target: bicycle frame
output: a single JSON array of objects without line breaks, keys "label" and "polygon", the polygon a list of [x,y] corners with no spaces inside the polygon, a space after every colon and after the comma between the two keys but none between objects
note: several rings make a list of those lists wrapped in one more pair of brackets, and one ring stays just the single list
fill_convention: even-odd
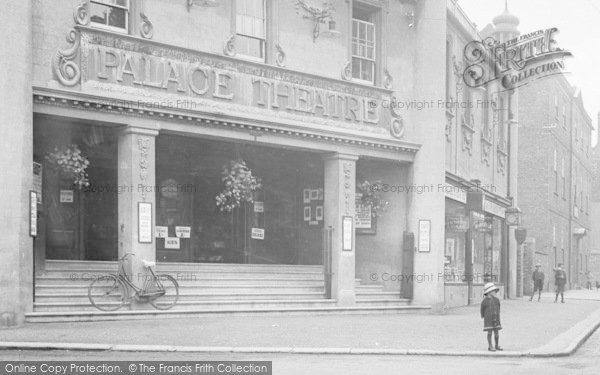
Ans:
[{"label": "bicycle frame", "polygon": [[[127,287],[127,298],[131,298],[130,290],[134,290],[134,295],[138,298],[145,298],[153,296],[160,296],[165,294],[165,290],[163,286],[158,279],[152,268],[148,267],[146,272],[144,276],[144,280],[143,287],[139,287],[132,282],[130,278],[125,269],[124,261],[126,260],[124,256],[119,263],[119,271],[117,276]],[[150,292],[150,288],[156,286],[159,290]]]}]

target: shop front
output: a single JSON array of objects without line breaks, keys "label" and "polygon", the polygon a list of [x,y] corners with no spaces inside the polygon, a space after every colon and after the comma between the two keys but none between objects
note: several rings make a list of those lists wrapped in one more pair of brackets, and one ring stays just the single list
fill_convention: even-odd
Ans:
[{"label": "shop front", "polygon": [[[445,307],[452,307],[478,303],[482,296],[483,285],[488,282],[493,282],[501,287],[506,283],[504,274],[506,257],[506,230],[504,218],[504,208],[491,200],[489,196],[482,192],[483,198],[481,209],[474,209],[467,201],[467,193],[474,190],[470,187],[455,187],[455,193],[447,195],[446,202],[445,253]],[[503,295],[503,288],[499,293]]]}]

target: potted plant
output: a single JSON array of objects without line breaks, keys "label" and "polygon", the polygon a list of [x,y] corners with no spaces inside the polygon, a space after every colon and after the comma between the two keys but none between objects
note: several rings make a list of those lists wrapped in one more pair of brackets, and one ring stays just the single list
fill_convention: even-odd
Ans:
[{"label": "potted plant", "polygon": [[370,206],[371,210],[371,216],[374,218],[381,216],[384,213],[390,203],[380,195],[380,187],[383,183],[379,180],[371,182],[365,179],[365,181],[357,185],[357,189],[360,195],[361,204],[366,206]]},{"label": "potted plant", "polygon": [[89,186],[89,180],[86,170],[90,163],[88,159],[83,154],[77,145],[67,145],[59,148],[55,147],[53,151],[48,153],[45,158],[51,168],[57,170],[61,177],[71,180],[80,189]]},{"label": "potted plant", "polygon": [[216,197],[216,204],[220,211],[225,211],[229,212],[245,203],[254,203],[254,192],[262,187],[260,178],[254,176],[252,172],[247,166],[244,160],[239,159],[230,161],[222,168],[222,177],[223,189]]}]

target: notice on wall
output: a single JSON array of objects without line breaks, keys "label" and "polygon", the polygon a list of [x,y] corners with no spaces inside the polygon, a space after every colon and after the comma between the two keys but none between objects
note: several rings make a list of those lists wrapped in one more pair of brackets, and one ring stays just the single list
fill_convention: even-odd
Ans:
[{"label": "notice on wall", "polygon": [[157,238],[167,238],[168,236],[168,227],[166,226],[156,226],[155,229],[155,234]]},{"label": "notice on wall", "polygon": [[356,197],[355,210],[355,221],[356,229],[371,229],[373,224],[372,221],[372,210],[370,205],[362,203],[362,195],[357,193]]},{"label": "notice on wall", "polygon": [[419,235],[418,240],[418,252],[429,252],[431,248],[431,220],[419,220],[418,231]]},{"label": "notice on wall", "polygon": [[60,194],[59,199],[60,203],[73,203],[74,201],[74,191],[72,190],[60,190]]},{"label": "notice on wall", "polygon": [[343,216],[342,219],[342,251],[352,251],[352,240],[353,236],[354,228],[353,229],[354,219],[350,216]]},{"label": "notice on wall", "polygon": [[176,237],[169,237],[165,238],[165,249],[180,249],[180,238]]},{"label": "notice on wall", "polygon": [[176,226],[175,229],[176,237],[181,238],[190,238],[191,232],[191,227],[187,226]]},{"label": "notice on wall", "polygon": [[254,239],[260,240],[264,240],[265,236],[265,232],[263,228],[251,228],[251,238]]},{"label": "notice on wall", "polygon": [[37,192],[33,191],[30,191],[30,236],[32,237],[36,237],[37,235],[37,200],[38,200],[37,196]]},{"label": "notice on wall", "polygon": [[257,213],[263,213],[264,211],[264,202],[256,201],[254,203],[254,212]]},{"label": "notice on wall", "polygon": [[33,192],[34,190],[37,194],[37,204],[42,204],[42,168],[43,170],[42,164],[35,162],[33,162],[33,177],[32,184]]},{"label": "notice on wall", "polygon": [[152,225],[153,227],[152,218],[152,204],[147,202],[138,202],[138,243],[152,243]]}]

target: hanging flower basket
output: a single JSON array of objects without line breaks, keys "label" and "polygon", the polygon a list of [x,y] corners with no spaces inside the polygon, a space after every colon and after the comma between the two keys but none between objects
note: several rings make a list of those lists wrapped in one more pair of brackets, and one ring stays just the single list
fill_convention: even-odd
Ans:
[{"label": "hanging flower basket", "polygon": [[55,147],[53,151],[49,153],[45,157],[51,168],[55,169],[63,177],[72,180],[74,185],[76,185],[79,189],[89,186],[89,180],[86,170],[90,163],[88,159],[84,156],[77,145],[70,145],[59,148]]},{"label": "hanging flower basket", "polygon": [[224,187],[221,193],[216,196],[216,204],[220,211],[230,212],[244,203],[254,203],[253,195],[255,191],[262,187],[260,178],[253,176],[252,171],[248,168],[243,160],[232,160],[223,167],[222,174],[222,180]]},{"label": "hanging flower basket", "polygon": [[382,197],[379,192],[382,181],[376,181],[370,182],[366,180],[356,186],[361,196],[361,204],[371,206],[371,213],[372,217],[380,217],[386,210],[389,204],[389,202]]}]

